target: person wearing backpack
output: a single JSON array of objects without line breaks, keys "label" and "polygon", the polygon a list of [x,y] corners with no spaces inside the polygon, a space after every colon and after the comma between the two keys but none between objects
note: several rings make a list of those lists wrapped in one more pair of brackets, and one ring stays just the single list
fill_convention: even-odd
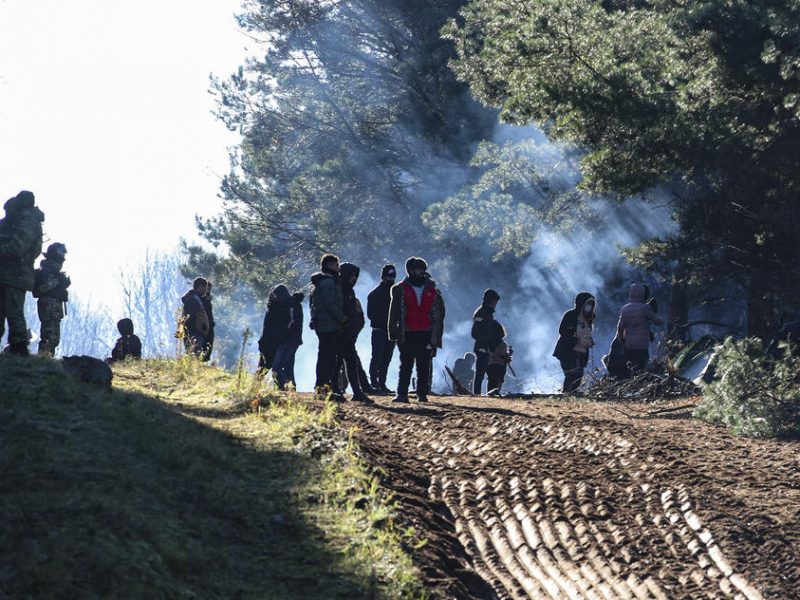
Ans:
[{"label": "person wearing backpack", "polygon": [[67,251],[66,246],[60,242],[49,245],[42,261],[35,275],[33,295],[37,300],[37,306],[38,314],[41,324],[38,354],[42,356],[53,356],[60,342],[60,324],[66,314],[65,306],[69,299],[68,290],[71,284],[70,278],[62,271]]}]

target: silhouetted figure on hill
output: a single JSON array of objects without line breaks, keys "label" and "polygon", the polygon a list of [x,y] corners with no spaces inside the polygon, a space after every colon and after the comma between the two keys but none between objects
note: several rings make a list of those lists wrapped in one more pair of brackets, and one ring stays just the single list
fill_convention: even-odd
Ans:
[{"label": "silhouetted figure on hill", "polygon": [[202,297],[202,302],[209,320],[209,330],[205,340],[201,357],[202,362],[209,362],[213,349],[215,337],[215,323],[213,313],[213,305],[212,303],[213,297],[211,292],[212,288],[212,284],[209,280],[207,283],[206,292]]},{"label": "silhouetted figure on hill", "polygon": [[565,312],[559,326],[559,337],[553,355],[559,360],[564,376],[562,392],[567,394],[576,392],[581,385],[584,373],[588,360],[589,351],[593,346],[592,330],[595,317],[596,300],[589,292],[581,292],[576,295],[574,308]]},{"label": "silhouetted figure on hill", "polygon": [[142,354],[142,345],[139,337],[134,334],[134,325],[131,319],[125,318],[118,321],[117,326],[120,336],[117,340],[113,349],[110,362],[124,360],[128,358],[136,359],[140,359]]},{"label": "silhouetted figure on hill", "polygon": [[199,276],[194,280],[192,289],[185,293],[182,299],[182,336],[187,354],[193,354],[198,357],[202,357],[210,327],[210,321],[204,305],[203,298],[207,290],[207,280]]},{"label": "silhouetted figure on hill", "polygon": [[37,299],[37,309],[41,325],[38,355],[53,356],[60,342],[61,334],[60,324],[66,313],[65,306],[69,299],[68,290],[71,284],[70,278],[62,271],[67,251],[65,245],[60,243],[54,243],[49,246],[40,265],[35,274],[33,295]]},{"label": "silhouetted figure on hill", "polygon": [[487,289],[484,293],[481,305],[475,311],[473,315],[473,324],[470,336],[475,340],[473,350],[476,356],[475,375],[472,384],[473,394],[477,396],[481,395],[483,381],[488,369],[490,355],[493,350],[502,340],[505,334],[497,336],[500,330],[496,327],[494,315],[500,296],[494,289]]},{"label": "silhouetted figure on hill", "polygon": [[[340,345],[340,338],[347,321],[344,311],[343,291],[340,285],[340,269],[338,256],[327,254],[321,258],[320,264],[321,270],[310,277],[313,288],[310,297],[310,328],[314,330],[318,338],[318,349],[315,388],[316,393],[323,396],[337,389],[337,358]],[[337,394],[337,399],[342,400]]]},{"label": "silhouetted figure on hill", "polygon": [[5,203],[5,217],[0,220],[0,339],[3,335],[8,321],[8,344],[10,353],[27,356],[30,337],[24,314],[25,294],[33,289],[35,278],[34,262],[42,250],[42,224],[45,215],[34,205],[34,194],[28,191],[23,191]]}]

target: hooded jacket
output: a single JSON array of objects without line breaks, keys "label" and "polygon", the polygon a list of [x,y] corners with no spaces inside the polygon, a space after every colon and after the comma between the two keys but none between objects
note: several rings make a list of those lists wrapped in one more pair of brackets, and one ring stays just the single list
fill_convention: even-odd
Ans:
[{"label": "hooded jacket", "polygon": [[664,321],[656,315],[651,306],[646,303],[646,288],[642,284],[634,283],[629,289],[629,303],[622,308],[617,328],[617,335],[623,343],[626,350],[647,350],[649,346],[650,324],[662,325]]},{"label": "hooded jacket", "polygon": [[134,328],[133,323],[129,318],[118,320],[117,327],[121,335],[112,350],[112,361],[121,360],[130,357],[140,360],[142,351],[140,339],[134,333]]},{"label": "hooded jacket", "polygon": [[562,361],[572,355],[576,340],[578,322],[578,318],[585,304],[590,301],[597,303],[593,295],[587,292],[579,292],[575,298],[575,307],[565,312],[559,326],[559,338],[553,353],[553,356]]},{"label": "hooded jacket", "polygon": [[354,286],[349,282],[354,274],[357,279],[360,274],[360,268],[354,264],[345,262],[340,265],[340,285],[342,290],[343,300],[343,311],[347,320],[342,332],[349,340],[354,341],[358,336],[365,324],[365,318],[361,304],[355,293]]},{"label": "hooded jacket", "polygon": [[41,210],[34,206],[34,198],[32,194],[21,194],[5,202],[6,216],[0,222],[0,284],[31,291],[35,281],[34,261],[42,253],[42,226],[44,215]]},{"label": "hooded jacket", "polygon": [[332,333],[342,331],[345,321],[343,296],[339,274],[329,271],[323,271],[314,274],[310,279],[313,287],[310,297],[310,327],[319,333]]},{"label": "hooded jacket", "polygon": [[273,288],[268,298],[267,310],[264,317],[262,332],[258,342],[259,350],[262,356],[261,365],[270,369],[277,349],[281,344],[292,342],[302,345],[302,302],[304,295],[300,293],[292,295],[285,285],[281,284]]},{"label": "hooded jacket", "polygon": [[484,301],[475,311],[473,315],[473,324],[471,332],[471,336],[475,340],[473,350],[476,353],[491,353],[500,343],[505,335],[504,331],[501,336],[500,333],[504,328],[494,318],[495,309]]}]

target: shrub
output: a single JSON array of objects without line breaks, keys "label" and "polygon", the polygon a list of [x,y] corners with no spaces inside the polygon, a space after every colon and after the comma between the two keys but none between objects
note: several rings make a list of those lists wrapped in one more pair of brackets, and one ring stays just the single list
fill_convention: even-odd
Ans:
[{"label": "shrub", "polygon": [[754,338],[737,339],[729,338],[717,347],[717,377],[705,390],[704,399],[695,411],[695,416],[709,421],[727,425],[736,434],[758,437],[797,435],[800,431],[800,360],[787,351],[784,359],[777,360],[766,355],[761,340]]}]

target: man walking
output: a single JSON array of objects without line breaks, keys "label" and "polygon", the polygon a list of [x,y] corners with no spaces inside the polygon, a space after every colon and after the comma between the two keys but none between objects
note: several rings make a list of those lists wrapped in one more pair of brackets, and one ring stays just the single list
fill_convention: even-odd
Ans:
[{"label": "man walking", "polygon": [[433,280],[426,276],[427,264],[422,258],[412,257],[406,261],[407,276],[401,283],[391,287],[391,296],[388,326],[390,339],[397,342],[401,361],[397,392],[392,402],[408,403],[408,393],[412,372],[416,363],[417,383],[417,398],[419,402],[426,402],[430,384],[430,372],[433,349],[441,346],[443,332],[444,312],[444,301]]},{"label": "man walking", "polygon": [[33,192],[23,191],[5,203],[5,217],[0,222],[0,338],[4,335],[6,320],[9,332],[8,342],[11,353],[24,356],[28,355],[29,334],[24,314],[25,293],[33,289],[35,278],[34,262],[42,250],[42,224],[45,215],[34,205],[35,199]]},{"label": "man walking", "polygon": [[391,289],[396,279],[396,270],[394,265],[388,264],[383,266],[381,273],[381,282],[368,294],[367,303],[367,315],[370,320],[372,331],[371,343],[372,353],[369,368],[369,374],[372,388],[379,393],[392,393],[386,385],[386,380],[389,366],[391,362],[395,347],[395,342],[389,339],[388,331],[389,311],[391,296]]}]

